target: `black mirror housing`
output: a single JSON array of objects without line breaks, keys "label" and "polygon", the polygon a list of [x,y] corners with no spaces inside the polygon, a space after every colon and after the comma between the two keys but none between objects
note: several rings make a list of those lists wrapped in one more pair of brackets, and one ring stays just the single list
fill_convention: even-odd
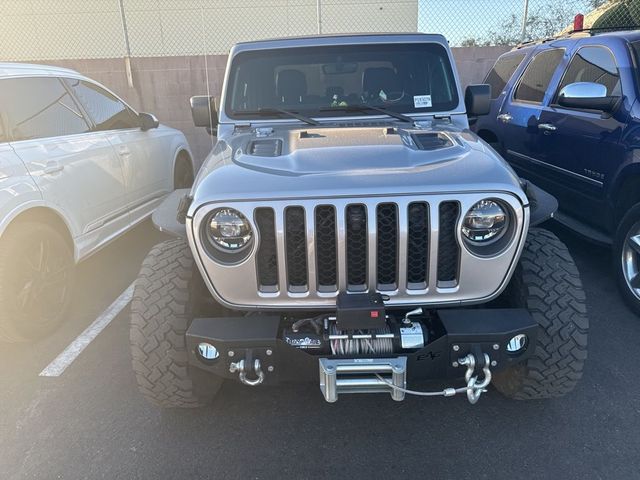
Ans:
[{"label": "black mirror housing", "polygon": [[140,122],[140,127],[142,131],[146,131],[160,127],[159,126],[159,121],[153,114],[142,112],[141,111],[138,115]]},{"label": "black mirror housing", "polygon": [[468,85],[465,91],[465,105],[468,116],[476,116],[485,115],[490,112],[491,92],[491,86],[487,84],[478,84],[476,85]]},{"label": "black mirror housing", "polygon": [[594,97],[572,97],[560,96],[557,101],[560,106],[568,108],[574,108],[584,110],[597,110],[605,112],[612,112],[615,108],[621,98],[616,96]]},{"label": "black mirror housing", "polygon": [[212,133],[216,131],[218,124],[218,115],[216,110],[214,97],[210,96],[193,96],[190,100],[191,109],[194,125],[198,127],[206,127],[212,131]]}]

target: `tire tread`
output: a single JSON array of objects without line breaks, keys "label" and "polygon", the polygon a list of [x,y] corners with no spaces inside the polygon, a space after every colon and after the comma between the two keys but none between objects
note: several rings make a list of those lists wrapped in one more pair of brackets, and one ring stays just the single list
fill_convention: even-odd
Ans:
[{"label": "tire tread", "polygon": [[538,228],[530,230],[520,262],[507,293],[515,304],[527,308],[540,327],[534,354],[523,364],[496,375],[495,387],[508,397],[521,400],[560,397],[572,391],[582,376],[587,350],[588,321],[585,295],[578,270],[566,246],[551,232]]},{"label": "tire tread", "polygon": [[154,246],[145,259],[135,284],[131,308],[130,341],[133,368],[140,392],[151,402],[158,406],[168,408],[191,408],[200,407],[206,404],[206,399],[196,393],[193,381],[190,377],[185,339],[185,334],[190,322],[191,285],[194,273],[194,261],[189,247],[183,239],[173,239]]}]

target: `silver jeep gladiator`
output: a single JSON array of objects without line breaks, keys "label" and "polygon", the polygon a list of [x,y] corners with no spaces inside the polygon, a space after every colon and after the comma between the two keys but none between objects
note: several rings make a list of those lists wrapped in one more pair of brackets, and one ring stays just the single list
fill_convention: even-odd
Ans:
[{"label": "silver jeep gladiator", "polygon": [[474,404],[490,384],[506,396],[520,400],[561,396],[571,391],[581,377],[587,353],[588,321],[579,273],[566,247],[551,232],[533,227],[551,217],[557,206],[554,198],[516,175],[497,153],[468,129],[470,118],[488,112],[490,93],[488,85],[471,85],[463,94],[448,44],[441,35],[397,34],[294,38],[240,43],[231,50],[219,108],[209,95],[191,98],[193,121],[218,137],[191,190],[175,191],[152,216],[157,227],[176,237],[154,247],[144,262],[137,281],[131,311],[131,342],[133,366],[141,392],[152,402],[165,408],[202,406],[216,394],[225,379],[236,379],[251,387],[295,380],[315,380],[326,400],[334,403],[341,394],[386,392],[396,401],[410,394],[426,396],[463,394]]}]

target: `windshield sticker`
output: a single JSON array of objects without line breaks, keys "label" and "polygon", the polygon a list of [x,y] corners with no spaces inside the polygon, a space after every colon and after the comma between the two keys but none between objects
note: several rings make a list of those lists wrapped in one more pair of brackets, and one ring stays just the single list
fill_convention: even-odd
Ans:
[{"label": "windshield sticker", "polygon": [[387,94],[383,91],[385,90],[380,90],[379,94],[379,98],[384,101],[388,100],[387,99]]},{"label": "windshield sticker", "polygon": [[432,107],[431,95],[414,95],[414,108],[427,108]]}]

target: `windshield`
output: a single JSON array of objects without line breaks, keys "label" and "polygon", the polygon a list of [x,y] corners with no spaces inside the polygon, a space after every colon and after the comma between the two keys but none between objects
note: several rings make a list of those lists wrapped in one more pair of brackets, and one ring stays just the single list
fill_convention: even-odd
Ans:
[{"label": "windshield", "polygon": [[227,116],[232,119],[263,118],[284,118],[274,110],[286,110],[310,117],[327,117],[381,114],[380,110],[352,109],[347,107],[369,105],[400,113],[425,113],[451,110],[458,105],[457,90],[446,49],[438,43],[413,43],[415,44],[350,45],[292,48],[243,52],[235,56],[230,69],[228,91],[225,106]]}]

